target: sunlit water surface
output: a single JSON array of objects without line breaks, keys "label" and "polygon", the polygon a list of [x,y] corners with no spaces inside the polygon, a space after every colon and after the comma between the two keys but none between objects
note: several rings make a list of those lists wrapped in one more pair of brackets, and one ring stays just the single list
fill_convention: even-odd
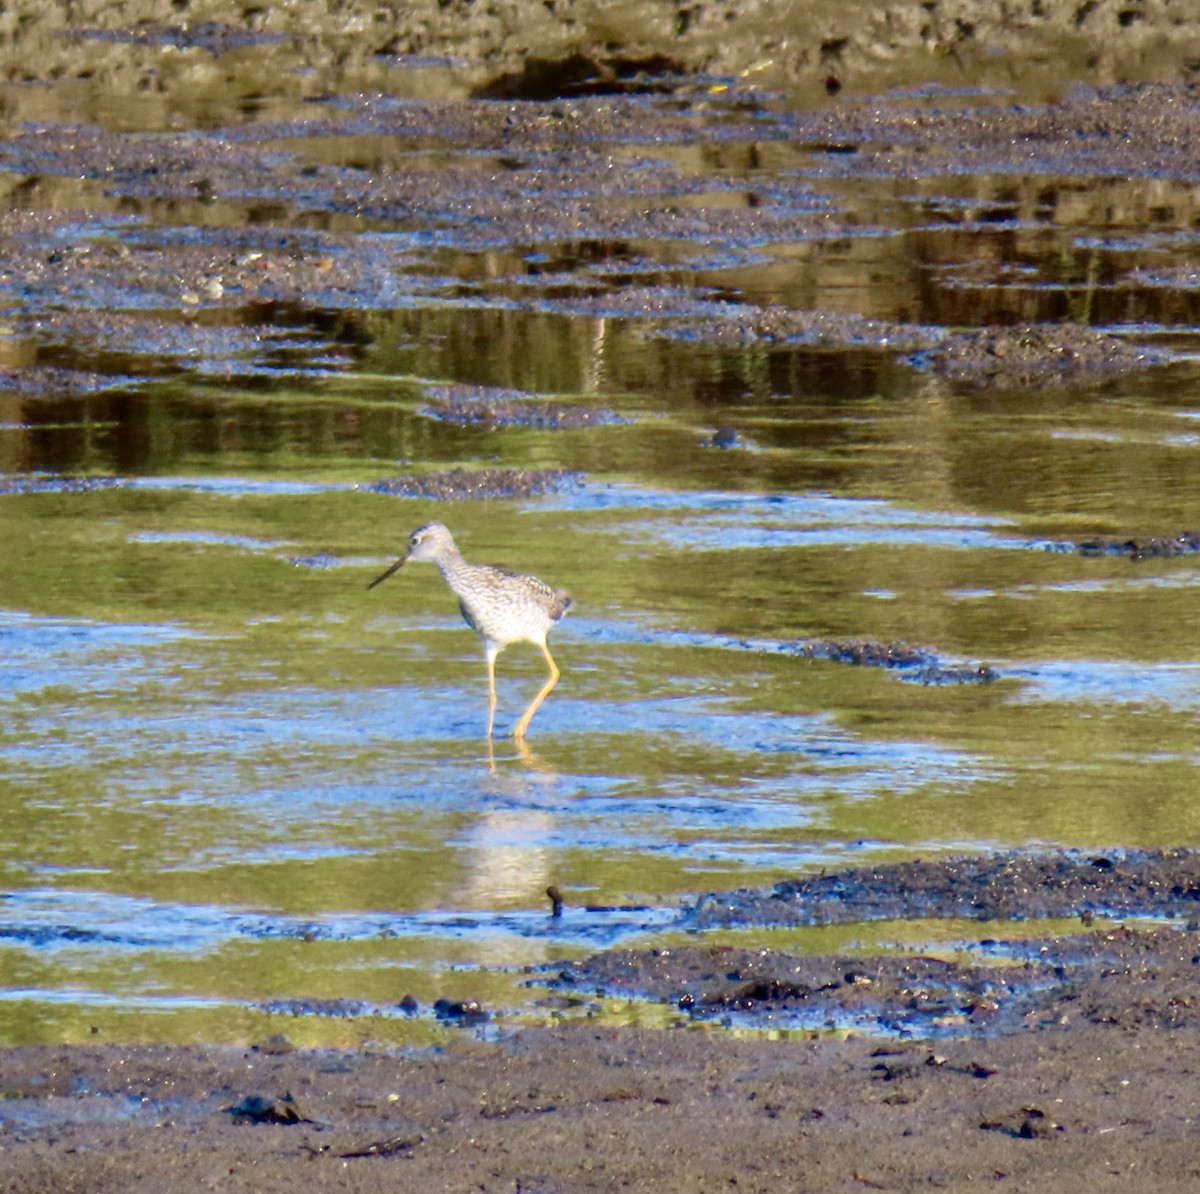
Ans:
[{"label": "sunlit water surface", "polygon": [[[1079,390],[972,395],[870,350],[715,346],[651,335],[657,319],[574,313],[542,275],[586,267],[609,285],[719,286],[725,295],[933,324],[1066,315],[1031,279],[1069,276],[1073,255],[1133,252],[1078,207],[1041,213],[1036,237],[1016,220],[966,231],[956,223],[964,194],[1021,204],[1021,180],[923,180],[918,184],[813,183],[820,201],[858,210],[869,236],[703,252],[671,242],[414,248],[392,300],[246,311],[229,304],[183,317],[177,344],[15,337],[0,348],[6,364],[101,368],[128,381],[68,398],[0,391],[0,470],[47,480],[46,491],[0,495],[5,564],[0,573],[0,1039],[251,1039],[277,1029],[311,1042],[423,1038],[434,999],[472,999],[511,1013],[535,1007],[521,967],[613,944],[666,940],[680,899],[715,888],[767,884],[794,872],[908,855],[1032,845],[1196,844],[1200,652],[1194,632],[1200,559],[1087,558],[1046,545],[1096,534],[1174,534],[1195,518],[1200,461],[1195,331],[1145,296],[1091,295],[1098,322],[1137,318],[1185,351],[1179,364]],[[371,593],[365,588],[416,525],[447,522],[469,558],[516,566],[572,591],[577,604],[551,640],[564,679],[537,716],[525,751],[505,735],[542,680],[539,653],[519,646],[500,657],[500,734],[488,748],[483,655],[434,568],[413,566]],[[502,386],[623,416],[578,430],[459,425],[430,416],[425,381]],[[498,466],[579,470],[581,482],[545,496],[438,503],[372,493],[368,483],[409,471]],[[795,644],[831,638],[921,644],[949,664],[990,665],[991,683],[922,685],[893,670],[804,657]],[[146,252],[246,218],[238,202],[198,210],[149,202],[108,234]],[[948,265],[977,255],[1023,261],[1019,283],[965,290]],[[764,188],[802,168],[804,155],[777,144],[746,177]],[[321,227],[317,215],[283,205],[264,218],[281,227]],[[117,484],[55,492],[56,476],[114,477]],[[691,167],[719,175],[739,146],[724,145]],[[351,138],[301,151],[333,160],[356,152]],[[722,425],[739,433],[733,448],[705,446]],[[563,917],[550,918],[549,884],[567,897]],[[470,161],[470,150],[438,149],[447,167]],[[137,128],[137,105],[121,105],[119,127]],[[413,1020],[396,1006],[410,993],[424,1010]],[[100,186],[77,201],[106,211]],[[837,948],[878,937],[840,931]]]}]

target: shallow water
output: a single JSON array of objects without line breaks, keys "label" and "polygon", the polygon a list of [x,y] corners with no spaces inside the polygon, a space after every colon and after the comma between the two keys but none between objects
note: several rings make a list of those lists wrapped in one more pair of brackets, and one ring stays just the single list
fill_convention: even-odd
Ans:
[{"label": "shallow water", "polygon": [[[0,286],[11,329],[0,348],[0,462],[6,567],[0,573],[0,1040],[253,1038],[277,1026],[307,1043],[424,1038],[435,1026],[396,1009],[401,997],[469,999],[516,1011],[533,1003],[520,966],[670,932],[679,898],[869,858],[1035,844],[1196,844],[1200,652],[1191,633],[1200,558],[1092,558],[1047,547],[1092,536],[1173,534],[1194,523],[1200,460],[1196,303],[1185,291],[1108,284],[1123,271],[1196,252],[1180,191],[1146,210],[1152,183],[996,177],[845,178],[786,140],[787,104],[763,105],[756,119],[714,100],[696,115],[693,143],[646,136],[584,146],[626,168],[597,210],[766,206],[785,231],[655,226],[631,215],[628,237],[602,237],[599,217],[568,234],[541,214],[527,236],[464,216],[460,195],[443,211],[347,213],[321,172],[497,171],[495,157],[437,127],[405,144],[362,131],[358,100],[306,106],[322,132],[265,123],[297,114],[265,97],[254,114],[202,110],[194,128],[239,124],[238,138],[314,164],[313,193],[256,194],[257,179],[190,202],[31,165],[14,126],[0,155],[12,210],[70,211],[60,242],[104,259],[77,287],[10,269]],[[929,326],[1036,317],[1121,325],[1181,353],[1176,363],[1083,386],[999,394],[957,388],[870,345],[716,345],[662,332],[715,298],[841,311]],[[446,521],[468,557],[516,566],[572,591],[577,603],[551,641],[564,678],[534,721],[527,751],[502,737],[488,750],[483,656],[434,569],[414,566],[371,593],[365,588],[417,525]],[[172,293],[147,265],[199,247],[212,278],[253,249],[251,233],[327,256],[338,286],[244,303],[236,287]],[[548,496],[443,502],[392,497],[366,487],[401,472],[499,466],[577,470],[584,480]],[[455,423],[430,412],[433,382],[500,388],[620,415],[579,429]],[[920,644],[949,664],[991,665],[990,683],[920,684],[895,669],[803,657],[795,645],[843,639]],[[499,660],[500,731],[507,731],[542,680],[538,652],[516,646]],[[157,108],[92,95],[97,123],[122,133],[166,128]],[[75,382],[41,391],[26,381],[44,366],[71,372]],[[838,228],[799,236],[789,221],[839,212]],[[550,919],[547,884],[566,895],[565,917]],[[618,301],[637,287],[653,297],[639,313]],[[737,430],[733,448],[707,446],[720,426]]]}]

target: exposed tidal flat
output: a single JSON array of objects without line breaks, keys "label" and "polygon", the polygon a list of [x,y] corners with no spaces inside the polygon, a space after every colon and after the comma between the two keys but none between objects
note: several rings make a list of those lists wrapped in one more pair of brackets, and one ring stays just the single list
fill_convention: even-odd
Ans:
[{"label": "exposed tidal flat", "polygon": [[[1197,578],[1198,25],[1182,8],[1099,5],[542,5],[12,6],[0,24],[0,702],[0,1189],[35,1190],[864,1188],[1191,1189],[1194,1183],[1198,653],[1191,634]],[[431,569],[366,588],[420,525],[446,523],[468,557],[534,574],[575,597],[553,640],[562,675],[521,744],[508,735],[546,676],[539,652],[517,644],[502,656],[493,743],[481,647]]]}]

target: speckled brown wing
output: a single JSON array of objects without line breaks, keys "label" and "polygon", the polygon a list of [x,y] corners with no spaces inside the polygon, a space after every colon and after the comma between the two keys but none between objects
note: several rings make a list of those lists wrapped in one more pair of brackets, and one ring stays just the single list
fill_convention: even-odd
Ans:
[{"label": "speckled brown wing", "polygon": [[459,598],[463,619],[479,634],[498,643],[542,640],[552,624],[562,618],[571,603],[571,597],[566,592],[554,589],[532,576],[489,565],[472,565],[455,577],[452,583]]}]

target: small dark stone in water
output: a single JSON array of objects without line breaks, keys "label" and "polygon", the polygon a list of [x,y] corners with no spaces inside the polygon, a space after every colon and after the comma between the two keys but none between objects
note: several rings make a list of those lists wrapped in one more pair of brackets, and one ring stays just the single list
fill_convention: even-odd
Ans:
[{"label": "small dark stone in water", "polygon": [[485,1022],[490,1018],[490,1014],[476,1000],[452,1001],[443,998],[436,1001],[433,1006],[434,1014],[440,1021],[467,1024],[476,1024]]},{"label": "small dark stone in water", "polygon": [[419,1010],[419,1004],[415,997],[410,994],[406,994],[400,1001],[397,1007],[405,1014],[411,1016],[416,1014]]},{"label": "small dark stone in water", "polygon": [[709,439],[705,441],[705,445],[722,449],[728,449],[739,445],[739,436],[736,428],[727,425],[718,428]]}]

